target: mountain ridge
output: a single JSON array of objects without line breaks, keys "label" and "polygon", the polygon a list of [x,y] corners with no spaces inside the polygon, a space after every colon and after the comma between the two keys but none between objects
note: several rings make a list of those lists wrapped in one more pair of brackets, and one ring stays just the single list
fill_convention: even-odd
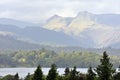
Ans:
[{"label": "mountain ridge", "polygon": [[[119,20],[120,15],[118,14],[94,14],[87,12],[80,12],[79,14],[74,17],[63,17],[58,15],[54,15],[45,22],[44,25],[37,25],[39,26],[32,25],[28,23],[24,22],[22,23],[25,23],[24,26],[14,24],[14,22],[11,24],[10,24],[3,22],[5,24],[0,24],[0,31],[8,32],[13,33],[16,39],[21,40],[30,40],[31,43],[34,42],[38,44],[42,43],[44,44],[48,43],[52,44],[70,46],[78,46],[90,48],[100,48],[107,47],[120,48],[119,44],[120,42],[120,36],[119,38],[120,32],[119,33],[120,28],[119,26],[120,18]],[[0,19],[0,23],[2,23],[2,21],[4,20]],[[29,27],[25,25],[26,24],[30,25]],[[22,21],[17,21],[18,23]],[[10,20],[12,19],[8,19],[6,20]],[[116,26],[113,26],[114,25]]]},{"label": "mountain ridge", "polygon": [[[116,22],[111,23],[111,22],[112,21],[114,21],[114,20],[110,18],[113,18],[115,16],[115,21],[116,21],[117,16],[119,16],[120,18],[120,15],[112,14],[109,15],[105,14],[107,15],[103,14],[105,15],[99,14],[94,14],[87,12],[80,12],[78,15],[73,18],[72,16],[71,19],[72,19],[70,23],[66,23],[65,19],[68,17],[59,17],[61,16],[57,17],[57,15],[54,19],[50,18],[48,22],[44,25],[44,28],[57,31],[59,32],[59,31],[63,32],[80,40],[82,39],[86,42],[88,42],[88,45],[85,45],[90,47],[94,46],[92,47],[98,47],[102,48],[103,47],[107,47],[111,46],[112,48],[112,45],[120,42],[120,39],[118,38],[120,34],[118,30],[120,29],[118,26],[117,28],[119,20],[118,18],[118,22],[114,23]],[[108,20],[110,20],[107,22],[110,22],[105,24],[105,21]],[[89,40],[93,42],[91,42],[87,41],[87,39],[91,39]],[[111,25],[115,25],[116,27],[115,27]],[[112,36],[112,35],[116,35],[117,36]],[[101,18],[100,20],[100,16],[102,16]],[[102,20],[102,19],[106,19],[106,20]],[[118,46],[117,44],[116,48]],[[117,39],[119,40],[114,40]],[[91,45],[92,45],[92,46],[88,46]],[[99,38],[98,36],[99,34]],[[84,43],[83,41],[82,43]],[[69,25],[66,25],[67,24]],[[91,43],[93,44],[90,44]],[[115,48],[115,45],[114,46]]]}]

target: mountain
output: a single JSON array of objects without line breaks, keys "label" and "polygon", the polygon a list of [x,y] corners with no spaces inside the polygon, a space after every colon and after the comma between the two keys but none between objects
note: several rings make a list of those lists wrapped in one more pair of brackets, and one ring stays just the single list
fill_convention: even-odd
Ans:
[{"label": "mountain", "polygon": [[87,47],[92,47],[96,48],[109,47],[120,48],[119,43],[120,45],[120,36],[119,38],[120,32],[119,33],[120,27],[120,15],[118,14],[94,14],[84,11],[86,12],[80,12],[77,16],[73,17],[62,17],[57,15],[53,16],[49,19],[48,20],[44,26],[44,28],[51,30],[57,31],[58,32],[62,32],[66,34],[71,36],[79,41],[80,46]]},{"label": "mountain", "polygon": [[[41,27],[28,27],[22,28],[12,25],[5,25],[1,24],[3,25],[0,24],[0,31],[2,31],[11,32],[15,38],[16,39],[27,42],[31,43],[40,44],[48,45],[48,44],[52,46],[53,44],[53,46],[55,45],[78,45],[78,43],[79,41],[73,38],[73,37],[66,34],[62,32],[58,32],[51,30],[46,29]],[[73,43],[74,41],[74,44]]]},{"label": "mountain", "polygon": [[22,28],[32,26],[39,26],[40,24],[33,23],[24,21],[17,20],[8,18],[0,18],[0,24],[5,25],[12,25],[17,26]]},{"label": "mountain", "polygon": [[40,45],[38,45],[26,42],[18,40],[13,37],[13,33],[9,32],[1,32],[0,30],[0,50],[11,50],[9,49],[14,50],[22,50],[20,49],[25,50],[29,49],[27,50],[31,49],[35,49],[40,48]]},{"label": "mountain", "polygon": [[47,22],[41,25],[36,24],[22,21],[12,19],[2,18],[0,20],[0,31],[4,31],[6,32],[13,33],[10,35],[13,35],[16,40],[27,42],[34,44],[38,44],[52,45],[73,46],[78,46],[88,48],[105,48],[107,47],[120,48],[120,27],[120,14],[93,14],[85,11],[79,13],[74,17],[63,17],[58,15],[54,15],[47,20],[45,21]]}]

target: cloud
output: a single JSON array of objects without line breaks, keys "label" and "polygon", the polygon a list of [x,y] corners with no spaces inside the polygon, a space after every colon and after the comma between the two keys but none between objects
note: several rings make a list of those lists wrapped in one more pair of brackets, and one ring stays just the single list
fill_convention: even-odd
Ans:
[{"label": "cloud", "polygon": [[55,14],[58,14],[62,16],[74,16],[81,11],[86,11],[99,14],[104,13],[120,13],[120,9],[119,9],[120,7],[119,2],[120,4],[120,0],[1,0],[0,3],[0,15],[1,15],[0,17],[12,18],[17,19],[28,21],[35,22],[39,22],[44,20]]},{"label": "cloud", "polygon": [[14,33],[5,31],[0,31],[0,35],[5,36],[11,36],[16,35]]}]

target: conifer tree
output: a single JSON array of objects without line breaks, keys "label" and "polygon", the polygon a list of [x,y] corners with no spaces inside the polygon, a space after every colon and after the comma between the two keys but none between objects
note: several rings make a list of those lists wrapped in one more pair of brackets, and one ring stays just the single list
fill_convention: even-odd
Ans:
[{"label": "conifer tree", "polygon": [[41,68],[40,64],[35,71],[33,76],[32,80],[43,80],[43,73],[41,69]]},{"label": "conifer tree", "polygon": [[95,78],[96,74],[93,72],[92,67],[89,67],[87,76],[87,80],[95,80]]},{"label": "conifer tree", "polygon": [[50,68],[49,72],[47,76],[47,79],[45,80],[56,80],[58,76],[57,70],[57,66],[54,64],[51,65],[51,70]]},{"label": "conifer tree", "polygon": [[14,80],[19,80],[19,76],[17,72],[14,77]]},{"label": "conifer tree", "polygon": [[75,65],[73,69],[70,73],[70,75],[69,80],[78,80],[79,76],[77,70],[76,71],[76,67]]},{"label": "conifer tree", "polygon": [[70,72],[69,67],[66,67],[64,72],[66,73],[63,75],[66,75],[64,76],[69,75]]},{"label": "conifer tree", "polygon": [[24,80],[31,80],[31,76],[29,72],[27,76],[26,76]]},{"label": "conifer tree", "polygon": [[96,70],[95,70],[98,76],[98,80],[112,80],[112,76],[115,71],[114,67],[113,69],[113,65],[114,64],[110,63],[110,59],[107,54],[108,53],[104,52],[103,55],[102,59],[100,59],[100,65],[97,66]]}]

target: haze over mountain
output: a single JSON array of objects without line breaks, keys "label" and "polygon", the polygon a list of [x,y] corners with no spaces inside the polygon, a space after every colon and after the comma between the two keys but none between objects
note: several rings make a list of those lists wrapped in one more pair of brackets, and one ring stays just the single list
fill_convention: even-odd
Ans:
[{"label": "haze over mountain", "polygon": [[85,11],[86,12],[81,12],[75,17],[68,18],[59,16],[56,15],[50,18],[47,22],[44,27],[47,29],[54,30],[58,32],[64,32],[64,33],[74,37],[75,38],[83,42],[80,43],[85,43],[81,46],[94,47],[110,47],[108,46],[115,47],[119,47],[119,45],[116,45],[120,43],[120,34],[119,30],[120,30],[119,24],[120,20],[120,15],[118,14],[102,14],[98,15],[90,13]]},{"label": "haze over mountain", "polygon": [[30,50],[35,49],[37,49],[41,47],[40,45],[30,43],[18,40],[13,37],[13,33],[9,32],[4,32],[0,31],[0,50],[27,50],[32,49]]},{"label": "haze over mountain", "polygon": [[[24,42],[28,44],[28,41],[30,44],[34,44],[37,46],[36,44],[48,44],[53,46],[54,45],[58,45],[73,46],[77,46],[91,48],[100,48],[107,47],[120,48],[120,26],[120,14],[94,14],[84,11],[86,12],[80,12],[77,16],[73,17],[64,17],[57,15],[55,15],[48,19],[44,25],[38,25],[38,24],[21,21],[10,19],[5,18],[0,19],[0,34],[10,34],[16,40],[18,40]],[[1,39],[3,38],[2,36]]]},{"label": "haze over mountain", "polygon": [[21,28],[23,28],[33,26],[39,26],[41,24],[37,24],[29,22],[21,21],[13,19],[7,18],[0,18],[0,24],[7,25],[12,25],[17,26]]}]

